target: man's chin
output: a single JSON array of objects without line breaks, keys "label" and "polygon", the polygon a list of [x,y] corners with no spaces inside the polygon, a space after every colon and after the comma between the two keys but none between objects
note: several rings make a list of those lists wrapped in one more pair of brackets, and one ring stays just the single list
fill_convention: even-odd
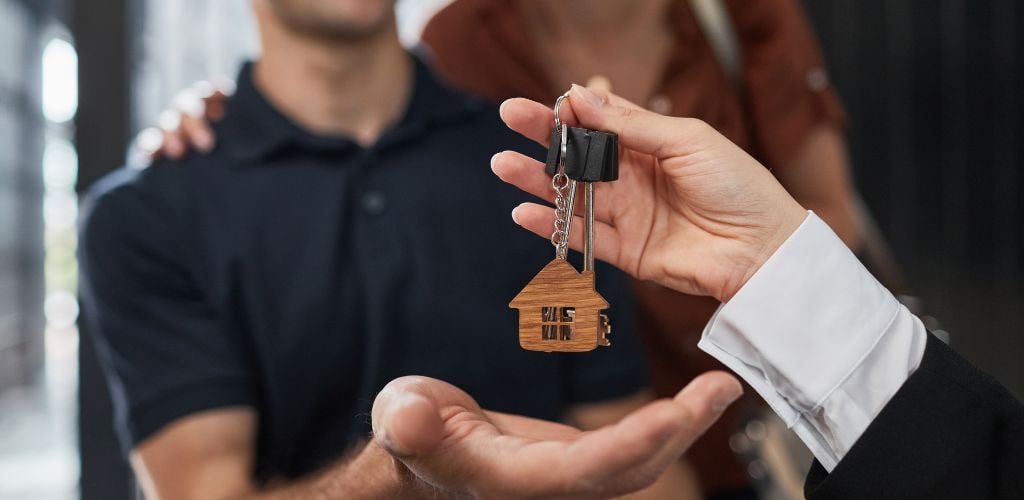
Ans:
[{"label": "man's chin", "polygon": [[389,10],[381,12],[364,12],[360,15],[326,12],[316,16],[315,11],[297,12],[277,8],[277,16],[281,23],[296,34],[318,38],[341,41],[358,41],[376,37],[393,28],[394,22],[394,10]]},{"label": "man's chin", "polygon": [[301,35],[338,39],[360,40],[378,35],[394,23],[396,0],[264,0],[255,3],[256,8],[268,7],[275,18],[289,30]]},{"label": "man's chin", "polygon": [[311,21],[301,28],[305,34],[321,38],[342,41],[357,41],[374,38],[390,30],[394,21],[390,15],[382,19],[362,22],[319,20]]}]

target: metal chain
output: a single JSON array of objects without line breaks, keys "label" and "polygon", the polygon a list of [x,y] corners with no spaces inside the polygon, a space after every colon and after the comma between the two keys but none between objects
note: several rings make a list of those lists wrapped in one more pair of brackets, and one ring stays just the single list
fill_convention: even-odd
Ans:
[{"label": "metal chain", "polygon": [[551,241],[556,250],[556,257],[564,259],[567,253],[568,235],[568,217],[569,213],[566,196],[566,190],[570,182],[560,164],[560,170],[552,177],[552,186],[555,192],[555,212],[554,231],[551,237]]},{"label": "metal chain", "polygon": [[563,125],[559,117],[560,104],[568,97],[568,92],[557,99],[554,108],[554,119],[556,130],[560,130],[560,149],[558,169],[552,180],[552,186],[555,192],[555,212],[554,231],[551,237],[551,241],[556,250],[556,257],[563,259],[567,258],[568,242],[572,211],[571,203],[575,189],[571,189],[569,197],[566,196],[566,191],[573,182],[565,175],[565,159],[567,148],[567,127]]}]

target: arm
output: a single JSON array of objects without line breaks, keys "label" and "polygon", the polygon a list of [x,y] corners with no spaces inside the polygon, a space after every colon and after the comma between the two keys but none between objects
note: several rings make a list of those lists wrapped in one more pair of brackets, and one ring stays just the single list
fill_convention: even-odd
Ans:
[{"label": "arm", "polygon": [[829,473],[817,462],[812,468],[805,486],[805,496],[810,499],[862,498],[877,496],[876,485],[889,485],[886,495],[895,498],[972,498],[1015,499],[1024,498],[1024,481],[1019,472],[1024,466],[1024,406],[988,375],[982,373],[934,337],[929,335],[923,358],[918,369],[911,375],[871,424],[839,465]]},{"label": "arm", "polygon": [[399,497],[407,491],[396,475],[393,462],[379,447],[369,446],[321,475],[314,475],[292,484],[266,488],[254,482],[257,426],[257,401],[249,365],[238,337],[227,333],[218,313],[218,305],[208,298],[214,294],[202,275],[201,245],[194,242],[191,221],[163,197],[175,191],[177,175],[153,190],[144,175],[162,175],[151,169],[122,178],[108,178],[90,198],[83,222],[81,244],[82,298],[109,381],[123,445],[132,451],[131,461],[149,498],[183,499],[200,498],[302,498],[331,495],[349,498],[362,493],[368,498]]},{"label": "arm", "polygon": [[257,422],[256,414],[250,409],[237,408],[213,410],[194,414],[176,421],[139,445],[132,454],[131,461],[147,498],[169,500],[207,499],[212,500],[246,499],[261,500],[324,498],[335,499],[419,498],[430,492],[429,488],[405,477],[391,456],[372,441],[363,446],[359,451],[318,473],[286,483],[265,486],[254,483],[252,472],[255,454],[254,444]]},{"label": "arm", "polygon": [[[617,133],[623,148],[619,182],[602,185],[602,197],[619,201],[595,213],[602,236],[594,254],[634,274],[685,292],[710,294],[724,303],[706,330],[700,345],[742,375],[796,431],[819,460],[818,472],[832,471],[833,486],[813,495],[817,498],[877,496],[881,488],[897,497],[949,497],[1013,497],[1022,491],[1018,471],[1024,442],[1024,410],[1003,388],[949,352],[945,365],[958,369],[939,377],[920,373],[945,372],[943,364],[921,365],[927,336],[920,322],[893,298],[863,267],[829,227],[798,205],[761,165],[702,122],[655,115],[613,96],[573,87],[565,121]],[[546,141],[553,112],[542,105],[513,99],[502,106],[502,116],[511,127],[540,142]],[[501,178],[539,196],[545,196],[543,170],[530,158],[506,152],[493,159],[493,169]],[[528,229],[544,236],[554,217],[551,208],[526,203],[514,209],[513,219]],[[875,483],[876,468],[890,481]],[[959,474],[966,460],[974,474]],[[821,485],[820,477],[812,477],[808,486]]]},{"label": "arm", "polygon": [[[571,424],[583,430],[596,430],[616,423],[652,401],[652,396],[645,391],[635,395],[612,401],[596,404],[580,405],[571,409],[567,417]],[[628,497],[639,500],[644,499],[654,500],[667,498],[684,499],[701,499],[699,482],[693,470],[685,459],[680,459],[668,467],[653,485]]]}]

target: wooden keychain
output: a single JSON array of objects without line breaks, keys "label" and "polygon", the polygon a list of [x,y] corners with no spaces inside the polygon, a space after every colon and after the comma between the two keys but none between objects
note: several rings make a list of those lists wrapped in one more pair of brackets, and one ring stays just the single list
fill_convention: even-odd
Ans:
[{"label": "wooden keychain", "polygon": [[[555,192],[555,223],[551,240],[557,255],[511,300],[510,307],[519,310],[519,338],[521,347],[528,350],[550,352],[583,352],[610,345],[611,326],[607,315],[601,312],[610,306],[596,290],[593,251],[594,231],[594,182],[616,180],[618,176],[618,142],[615,134],[568,126],[559,121],[559,108],[568,96],[568,92],[558,98],[554,107],[554,126],[545,169],[552,176],[552,185]],[[567,260],[569,239],[576,196],[579,182],[584,186],[584,269],[580,273]]]}]

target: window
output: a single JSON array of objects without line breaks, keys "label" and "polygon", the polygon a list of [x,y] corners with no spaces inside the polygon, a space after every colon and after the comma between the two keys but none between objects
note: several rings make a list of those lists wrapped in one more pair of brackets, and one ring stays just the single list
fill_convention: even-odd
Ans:
[{"label": "window", "polygon": [[542,321],[542,340],[572,340],[574,333],[574,325],[575,307],[544,307],[541,309]]}]

